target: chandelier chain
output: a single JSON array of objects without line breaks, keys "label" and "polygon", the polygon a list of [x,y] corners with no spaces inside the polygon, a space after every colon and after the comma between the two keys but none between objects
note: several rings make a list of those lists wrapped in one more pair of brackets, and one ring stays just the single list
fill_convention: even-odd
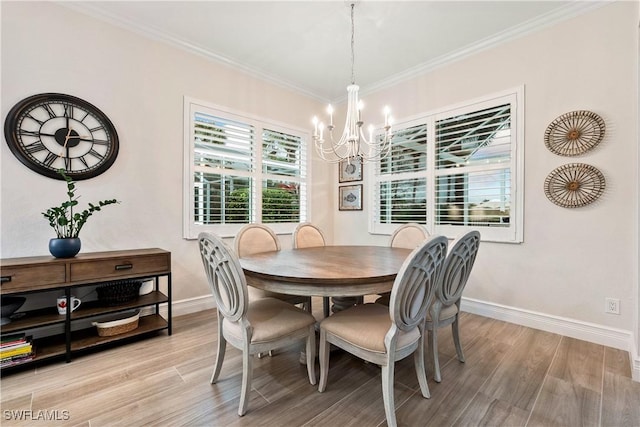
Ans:
[{"label": "chandelier chain", "polygon": [[355,3],[352,3],[351,6],[351,84],[355,84],[355,51],[354,47],[355,43],[355,30],[354,15],[354,11]]}]

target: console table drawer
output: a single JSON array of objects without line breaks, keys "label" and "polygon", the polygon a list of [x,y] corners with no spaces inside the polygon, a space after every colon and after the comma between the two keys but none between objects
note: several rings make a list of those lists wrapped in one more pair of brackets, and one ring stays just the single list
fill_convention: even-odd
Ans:
[{"label": "console table drawer", "polygon": [[65,264],[52,264],[50,265],[10,266],[3,266],[1,270],[1,281],[0,288],[3,294],[51,288],[51,284],[61,284],[65,283]]},{"label": "console table drawer", "polygon": [[158,254],[160,255],[127,257],[120,258],[96,260],[83,262],[77,262],[70,265],[70,282],[101,280],[112,278],[126,277],[134,275],[163,273],[170,271],[170,258],[168,254]]}]

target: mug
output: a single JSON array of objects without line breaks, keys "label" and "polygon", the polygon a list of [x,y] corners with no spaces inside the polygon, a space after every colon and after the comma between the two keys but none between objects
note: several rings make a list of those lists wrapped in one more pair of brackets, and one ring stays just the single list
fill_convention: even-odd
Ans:
[{"label": "mug", "polygon": [[[57,298],[57,306],[58,312],[61,316],[62,315],[66,314],[67,304],[67,300],[65,296],[62,296]],[[72,312],[80,306],[81,302],[81,300],[71,295],[70,300],[71,308],[71,312]]]}]

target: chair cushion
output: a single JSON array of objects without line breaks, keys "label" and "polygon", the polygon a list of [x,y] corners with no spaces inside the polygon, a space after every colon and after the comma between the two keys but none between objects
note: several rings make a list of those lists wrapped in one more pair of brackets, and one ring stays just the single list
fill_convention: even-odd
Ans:
[{"label": "chair cushion", "polygon": [[[440,321],[454,317],[458,312],[458,308],[456,304],[447,307],[443,307],[440,313],[439,320]],[[426,320],[431,322],[432,318],[431,320],[430,309],[427,313]]]},{"label": "chair cushion", "polygon": [[[334,314],[323,320],[319,326],[332,334],[337,336],[355,346],[371,352],[386,353],[384,339],[392,324],[388,307],[380,304],[370,303],[356,306]],[[417,327],[408,332],[400,331],[397,342],[397,350],[410,345],[420,339],[420,332]]]},{"label": "chair cushion", "polygon": [[267,291],[249,286],[248,289],[249,301],[252,301],[269,297],[278,299],[295,305],[310,302],[310,297],[301,296],[284,294],[268,291]]},{"label": "chair cushion", "polygon": [[[290,304],[274,298],[265,298],[253,301],[250,301],[247,316],[250,323],[253,328],[252,343],[261,343],[273,340],[284,336],[297,330],[310,326],[316,322],[315,318],[310,314]],[[230,334],[238,339],[242,339],[242,328],[238,322],[230,322],[225,320],[223,326],[225,334]]]}]

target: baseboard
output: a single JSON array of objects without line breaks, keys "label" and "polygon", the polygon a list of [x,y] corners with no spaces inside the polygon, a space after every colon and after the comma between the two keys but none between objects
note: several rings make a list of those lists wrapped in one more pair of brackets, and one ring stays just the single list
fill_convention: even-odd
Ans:
[{"label": "baseboard", "polygon": [[[210,309],[214,309],[216,307],[213,295],[207,295],[203,296],[176,301],[174,300],[172,304],[172,317],[194,313],[204,310]],[[162,312],[161,308],[161,314],[167,314]]]},{"label": "baseboard", "polygon": [[[633,361],[633,335],[631,331],[622,330],[599,325],[527,310],[463,297],[461,303],[461,310],[480,315],[554,333],[627,351],[628,351]],[[638,368],[638,361],[636,357],[634,370]]]},{"label": "baseboard", "polygon": [[635,343],[633,349],[630,353],[631,357],[631,361],[632,377],[636,382],[640,382],[640,343]]}]

